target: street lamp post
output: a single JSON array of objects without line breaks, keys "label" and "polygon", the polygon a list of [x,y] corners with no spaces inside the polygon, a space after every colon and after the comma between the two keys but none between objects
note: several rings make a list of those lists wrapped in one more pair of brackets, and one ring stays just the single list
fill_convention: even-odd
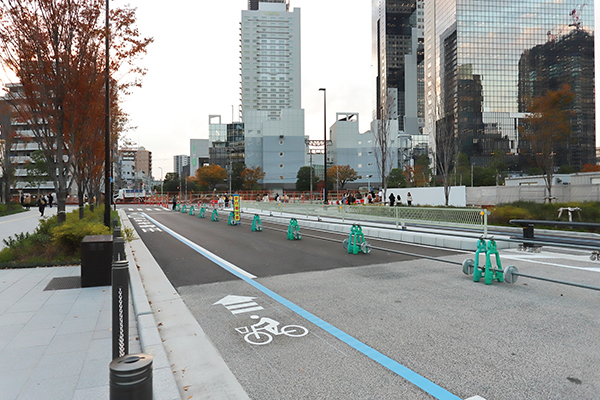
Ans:
[{"label": "street lamp post", "polygon": [[326,112],[326,88],[320,88],[319,91],[323,91],[324,95],[324,204],[328,204],[327,181],[327,135]]},{"label": "street lamp post", "polygon": [[110,90],[109,49],[110,49],[109,28],[109,0],[106,0],[105,21],[105,73],[105,154],[104,176],[105,192],[105,197],[104,202],[105,206],[104,215],[104,225],[110,228],[110,208],[112,197],[111,189],[110,162],[110,97],[109,99]]},{"label": "street lamp post", "polygon": [[161,195],[160,200],[162,204],[163,198],[163,192],[164,184],[163,173],[163,169],[162,167],[158,167],[161,171]]}]

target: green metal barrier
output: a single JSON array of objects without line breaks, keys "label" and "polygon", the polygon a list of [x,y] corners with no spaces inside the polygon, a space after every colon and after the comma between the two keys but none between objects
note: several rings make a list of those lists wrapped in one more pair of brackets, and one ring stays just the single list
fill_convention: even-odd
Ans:
[{"label": "green metal barrier", "polygon": [[176,211],[181,211],[181,204],[179,203],[177,203],[175,210]]},{"label": "green metal barrier", "polygon": [[238,224],[235,220],[235,215],[234,211],[231,211],[229,215],[228,221],[228,225],[238,225]]},{"label": "green metal barrier", "polygon": [[[473,280],[475,282],[479,282],[483,274],[486,285],[490,285],[494,279],[500,282],[504,282],[504,272],[502,268],[499,252],[498,252],[495,240],[492,237],[486,245],[485,239],[481,238],[478,240],[474,263]],[[479,267],[479,256],[481,252],[485,252],[485,267]],[[495,255],[496,264],[496,268],[492,268],[491,255]]]},{"label": "green metal barrier", "polygon": [[205,214],[206,210],[204,206],[202,206],[199,211],[198,216],[200,218],[205,218]]},{"label": "green metal barrier", "polygon": [[253,218],[252,224],[251,228],[252,232],[259,232],[263,230],[262,225],[260,218],[261,217],[257,214],[255,214]]},{"label": "green metal barrier", "polygon": [[182,213],[186,213],[187,211],[187,205],[185,204],[183,204],[182,208],[181,206],[181,211]]},{"label": "green metal barrier", "polygon": [[287,239],[290,240],[301,240],[300,228],[299,227],[297,220],[294,218],[292,218],[288,227],[287,234]]},{"label": "green metal barrier", "polygon": [[214,209],[211,217],[211,221],[219,221],[219,217],[217,209]]},{"label": "green metal barrier", "polygon": [[190,205],[189,215],[195,215],[195,209],[193,205]]},{"label": "green metal barrier", "polygon": [[370,253],[371,248],[369,244],[365,241],[361,226],[357,224],[353,224],[350,234],[348,239],[343,242],[344,247],[347,248],[348,253],[356,254],[360,251],[366,254]]}]

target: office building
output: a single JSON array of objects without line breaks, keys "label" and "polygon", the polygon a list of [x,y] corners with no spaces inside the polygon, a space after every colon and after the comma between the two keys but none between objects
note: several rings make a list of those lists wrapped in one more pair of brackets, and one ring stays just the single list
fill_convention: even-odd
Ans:
[{"label": "office building", "polygon": [[197,169],[205,165],[209,164],[209,155],[210,139],[190,139],[190,176],[195,176]]},{"label": "office building", "polygon": [[424,89],[423,0],[372,0],[372,64],[374,89],[373,110],[373,120],[387,119],[398,120],[398,129],[412,135],[419,135],[423,133],[424,121]]},{"label": "office building", "polygon": [[131,147],[119,149],[115,163],[115,184],[116,188],[125,188],[146,189],[150,188],[153,180],[152,175],[152,153],[143,147]]},{"label": "office building", "polygon": [[292,189],[295,185],[298,170],[307,163],[307,149],[304,132],[304,111],[301,107],[301,62],[300,9],[296,8],[289,12],[289,4],[285,1],[251,1],[248,10],[243,10],[240,33],[241,95],[241,110],[244,133],[245,164],[249,167],[261,167],[266,175],[262,182],[265,188],[277,189],[279,188]]},{"label": "office building", "polygon": [[190,176],[189,171],[190,173],[189,163],[190,165],[190,156],[186,155],[174,155],[173,158],[173,171],[178,174],[179,177]]},{"label": "office building", "polygon": [[[523,55],[537,46],[544,45],[579,29],[592,34],[594,30],[594,3],[582,5],[577,0],[568,0],[561,2],[529,0],[523,1],[509,0],[500,2],[489,0],[476,1],[454,0],[425,2],[425,131],[429,135],[433,153],[437,152],[442,138],[455,138],[454,150],[466,153],[474,165],[485,165],[493,153],[503,153],[509,162],[517,158],[519,142],[519,127],[528,110],[519,104],[519,64]],[[546,64],[541,68],[552,72],[557,65]],[[574,87],[575,96],[582,96],[581,88]]]},{"label": "office building", "polygon": [[244,163],[244,124],[239,122],[233,122],[229,124],[221,123],[221,115],[209,115],[209,136],[208,143],[210,143],[209,152],[209,163],[221,166],[229,171],[233,163]]},{"label": "office building", "polygon": [[519,111],[527,111],[527,106],[531,99],[545,95],[549,90],[556,91],[566,84],[576,94],[568,109],[572,112],[571,127],[572,134],[556,147],[555,166],[569,165],[580,171],[585,164],[595,164],[595,105],[594,68],[594,39],[592,35],[582,29],[576,29],[563,36],[552,36],[548,42],[524,51],[519,61]]}]

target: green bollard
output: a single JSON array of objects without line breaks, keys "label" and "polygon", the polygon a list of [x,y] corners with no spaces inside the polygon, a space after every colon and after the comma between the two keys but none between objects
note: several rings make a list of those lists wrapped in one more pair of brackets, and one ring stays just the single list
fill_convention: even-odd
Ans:
[{"label": "green bollard", "polygon": [[479,282],[481,278],[482,274],[482,272],[480,268],[479,267],[479,254],[482,252],[487,253],[487,248],[486,241],[482,238],[480,238],[477,243],[477,249],[475,255],[474,264],[473,281],[475,282]]},{"label": "green bollard", "polygon": [[292,218],[288,227],[287,234],[287,239],[290,240],[301,240],[301,236],[299,226],[297,220],[294,218]]},{"label": "green bollard", "polygon": [[214,209],[211,217],[211,221],[219,221],[219,217],[217,209]]},{"label": "green bollard", "polygon": [[181,209],[182,214],[183,213],[186,213],[187,211],[187,206],[188,205],[184,204]]},{"label": "green bollard", "polygon": [[199,211],[198,216],[200,218],[205,218],[205,207],[201,207]]},{"label": "green bollard", "polygon": [[350,235],[347,241],[347,249],[348,253],[357,254],[361,251],[366,254],[370,253],[371,248],[369,244],[365,241],[361,226],[357,224],[354,224],[351,229]]},{"label": "green bollard", "polygon": [[181,204],[179,203],[177,203],[175,210],[177,211],[181,211]]},{"label": "green bollard", "polygon": [[251,228],[252,232],[258,232],[262,231],[262,224],[260,218],[261,217],[257,214],[255,214],[253,219]]},{"label": "green bollard", "polygon": [[193,205],[190,205],[189,215],[193,215],[191,216],[195,215],[195,209]]}]

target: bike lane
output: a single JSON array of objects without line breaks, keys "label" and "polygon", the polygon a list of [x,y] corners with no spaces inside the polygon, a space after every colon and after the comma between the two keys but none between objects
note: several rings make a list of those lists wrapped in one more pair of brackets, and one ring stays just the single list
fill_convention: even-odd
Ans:
[{"label": "bike lane", "polygon": [[[203,279],[203,284],[189,283],[175,286],[203,327],[212,333],[211,337],[236,375],[252,398],[365,398],[458,399],[458,397],[413,371],[267,288],[243,270],[232,268],[232,264],[177,233],[152,217],[172,219],[162,214],[152,215],[142,215],[148,221],[140,224],[153,224],[163,233],[167,233],[184,245],[203,255],[193,259],[205,269],[204,262],[197,260],[203,258],[239,279],[222,279],[209,282]],[[182,255],[188,253],[161,235],[160,241]],[[256,321],[272,320],[270,329],[258,329]],[[233,233],[241,227],[231,227]],[[265,375],[256,370],[265,370]]]}]

